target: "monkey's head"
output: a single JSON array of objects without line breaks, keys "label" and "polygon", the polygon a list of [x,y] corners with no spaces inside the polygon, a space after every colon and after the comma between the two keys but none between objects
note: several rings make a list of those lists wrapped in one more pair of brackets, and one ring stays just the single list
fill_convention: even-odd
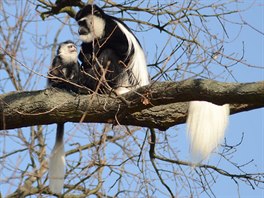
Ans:
[{"label": "monkey's head", "polygon": [[80,38],[83,42],[88,43],[92,42],[95,39],[99,39],[103,37],[105,32],[105,18],[107,15],[98,6],[90,4],[86,6],[77,13],[75,17],[76,21],[78,22],[79,28],[78,33],[79,31]]},{"label": "monkey's head", "polygon": [[73,41],[68,40],[60,44],[57,51],[57,56],[61,57],[63,64],[67,64],[76,63],[78,60],[78,55],[76,46]]}]

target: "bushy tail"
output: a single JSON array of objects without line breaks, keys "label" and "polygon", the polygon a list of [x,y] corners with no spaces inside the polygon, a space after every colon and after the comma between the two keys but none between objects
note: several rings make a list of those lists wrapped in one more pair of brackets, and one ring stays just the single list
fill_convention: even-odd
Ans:
[{"label": "bushy tail", "polygon": [[221,106],[217,105],[204,101],[191,101],[189,106],[187,122],[188,133],[190,140],[190,148],[192,156],[194,160],[198,160],[200,161],[207,158],[210,154],[218,145],[223,139],[228,122],[229,114],[229,105],[227,104]]},{"label": "bushy tail", "polygon": [[49,161],[49,187],[52,192],[57,194],[61,193],[62,189],[63,189],[65,172],[65,160],[64,143],[63,139],[64,131],[64,124],[57,124],[57,129],[56,140],[55,145],[50,156]]}]

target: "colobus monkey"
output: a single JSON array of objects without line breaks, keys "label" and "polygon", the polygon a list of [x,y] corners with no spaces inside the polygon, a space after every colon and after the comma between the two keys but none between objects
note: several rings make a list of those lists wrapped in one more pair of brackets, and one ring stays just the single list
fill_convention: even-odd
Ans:
[{"label": "colobus monkey", "polygon": [[[48,87],[54,87],[62,89],[69,91],[77,92],[78,90],[77,86],[75,85],[79,83],[79,69],[78,56],[77,49],[75,45],[72,41],[65,41],[59,45],[56,56],[53,60],[52,65],[49,69],[48,76]],[[65,166],[64,139],[63,141],[64,131],[64,123],[58,123],[57,125],[56,140],[55,144],[50,156],[49,161],[49,187],[52,192],[57,194],[61,193],[64,184]]]},{"label": "colobus monkey", "polygon": [[57,54],[53,60],[52,65],[49,69],[48,76],[48,87],[55,87],[69,91],[79,92],[78,91],[78,87],[75,85],[79,83],[79,70],[78,55],[76,46],[73,42],[73,41],[68,40],[60,44],[57,50]]},{"label": "colobus monkey", "polygon": [[127,26],[117,18],[107,15],[98,6],[89,4],[82,9],[77,13],[75,18],[79,26],[79,34],[82,41],[81,50],[79,54],[79,58],[82,63],[82,67],[83,71],[81,75],[81,83],[92,91],[97,91],[100,93],[106,93],[113,89],[115,90],[117,94],[122,94],[139,87],[149,84],[149,77],[147,69],[145,56],[141,46],[138,40]]},{"label": "colobus monkey", "polygon": [[[77,13],[75,18],[79,26],[79,32],[80,38],[83,42],[81,46],[81,51],[79,54],[79,58],[82,63],[83,72],[81,74],[81,83],[93,91],[106,92],[110,88],[115,89],[118,94],[125,93],[133,89],[149,84],[149,80],[144,53],[137,39],[126,25],[118,19],[104,13],[102,9],[95,5],[88,5]],[[229,112],[229,105],[220,106],[204,101],[192,101],[190,104],[187,123],[188,127],[188,132],[191,142],[191,151],[194,157],[200,160],[205,159],[217,146],[223,138],[228,120]]]}]

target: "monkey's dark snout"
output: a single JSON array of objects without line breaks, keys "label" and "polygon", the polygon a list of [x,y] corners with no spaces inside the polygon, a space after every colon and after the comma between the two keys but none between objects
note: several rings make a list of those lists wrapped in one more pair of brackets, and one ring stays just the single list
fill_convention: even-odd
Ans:
[{"label": "monkey's dark snout", "polygon": [[85,35],[90,33],[89,29],[82,27],[80,27],[78,31],[79,35]]}]

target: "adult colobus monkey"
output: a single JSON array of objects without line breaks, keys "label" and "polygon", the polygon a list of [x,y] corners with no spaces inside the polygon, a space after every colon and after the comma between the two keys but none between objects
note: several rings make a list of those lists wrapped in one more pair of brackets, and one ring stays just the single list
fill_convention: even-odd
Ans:
[{"label": "adult colobus monkey", "polygon": [[[49,69],[48,76],[48,87],[54,87],[62,89],[67,89],[65,90],[70,91],[77,92],[78,90],[76,84],[79,83],[79,69],[78,56],[77,49],[75,45],[72,41],[67,41],[60,44],[57,51],[57,54],[53,60],[52,65]],[[64,143],[63,139],[64,131],[64,123],[58,123],[57,125],[56,140],[55,144],[50,156],[49,161],[49,187],[52,192],[57,193],[61,193],[64,184],[65,166],[65,162]]]},{"label": "adult colobus monkey", "polygon": [[93,91],[97,91],[100,93],[105,93],[114,89],[118,95],[119,94],[125,93],[133,89],[149,84],[149,77],[146,64],[145,55],[139,42],[131,31],[123,22],[116,18],[105,14],[98,6],[89,4],[78,12],[75,18],[79,25],[79,32],[80,38],[83,42],[81,46],[81,50],[79,54],[79,59],[81,60],[83,72],[82,73],[81,83]]},{"label": "adult colobus monkey", "polygon": [[[126,25],[117,18],[107,15],[97,5],[88,5],[77,13],[75,18],[79,25],[79,32],[80,38],[83,42],[81,46],[81,51],[78,56],[82,63],[83,72],[82,75],[82,84],[93,91],[106,92],[108,87],[116,90],[119,95],[132,89],[149,84],[149,80],[144,53],[137,39]],[[194,155],[200,159],[204,159],[217,147],[224,135],[225,129],[228,121],[229,109],[229,105],[219,106],[208,102],[200,101],[192,101],[190,104],[187,123],[189,131],[189,135],[191,140],[191,150]]]}]

